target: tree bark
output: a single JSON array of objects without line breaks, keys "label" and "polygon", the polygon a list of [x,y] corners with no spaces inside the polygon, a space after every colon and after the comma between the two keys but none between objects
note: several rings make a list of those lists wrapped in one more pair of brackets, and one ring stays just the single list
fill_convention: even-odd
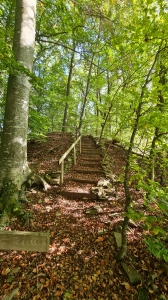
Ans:
[{"label": "tree bark", "polygon": [[66,132],[66,128],[68,119],[68,113],[69,107],[68,98],[70,95],[70,90],[72,77],[73,67],[75,55],[75,48],[76,46],[74,42],[73,44],[73,49],[71,59],[69,72],[67,85],[66,92],[67,101],[66,102],[64,112],[63,124],[62,128],[62,132]]},{"label": "tree bark", "polygon": [[78,130],[79,134],[82,127],[83,121],[85,115],[85,111],[87,102],[88,96],[90,89],[90,79],[92,71],[94,56],[94,54],[92,54],[92,56],[89,69],[87,80],[86,90],[83,104],[81,113],[79,123]]},{"label": "tree bark", "polygon": [[127,248],[127,239],[126,235],[129,221],[128,213],[132,200],[130,192],[129,183],[130,171],[131,165],[130,167],[130,162],[132,154],[132,151],[134,143],[135,138],[137,133],[139,122],[141,115],[141,111],[143,106],[143,102],[142,102],[144,95],[144,93],[145,89],[149,82],[149,79],[156,63],[160,51],[158,51],[155,56],[155,58],[153,63],[146,77],[146,79],[143,86],[142,87],[141,93],[138,106],[136,112],[136,117],[135,121],[130,140],[129,147],[127,154],[127,158],[126,163],[124,178],[125,201],[125,207],[124,211],[125,215],[124,220],[122,227],[122,232],[121,237],[122,235],[122,241],[120,249],[116,257],[117,261],[123,259],[126,254]]},{"label": "tree bark", "polygon": [[[2,194],[9,188],[14,190],[14,198],[16,202],[18,192],[21,188],[21,186],[30,172],[27,161],[27,139],[28,117],[29,96],[31,85],[30,85],[28,73],[32,71],[35,36],[35,24],[36,0],[17,0],[16,3],[15,20],[15,24],[13,46],[14,57],[17,63],[23,66],[9,75],[6,100],[4,120],[0,156],[0,183],[1,197],[0,201],[4,203],[5,199]],[[6,202],[5,207],[7,204],[8,200],[6,197]],[[23,71],[23,67],[25,68],[25,72]]]},{"label": "tree bark", "polygon": [[[157,126],[155,129],[154,135],[153,138],[151,145],[150,153],[149,158],[149,179],[152,181],[156,180],[155,179],[155,164],[157,155],[156,150],[156,142],[158,139],[160,137],[165,134],[160,132],[160,128]],[[162,91],[163,90],[158,90],[158,102],[156,106],[156,110],[158,108],[159,111],[163,114],[164,114],[164,97]],[[160,77],[159,83],[163,86],[166,84],[166,76],[167,70],[161,63],[160,68],[159,78]]]}]

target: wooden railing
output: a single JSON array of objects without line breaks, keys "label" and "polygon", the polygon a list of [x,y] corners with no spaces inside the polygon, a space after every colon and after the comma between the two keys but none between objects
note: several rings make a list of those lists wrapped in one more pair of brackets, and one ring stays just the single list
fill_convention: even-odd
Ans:
[{"label": "wooden railing", "polygon": [[81,154],[81,137],[80,135],[77,139],[70,147],[62,156],[59,160],[59,165],[61,165],[61,171],[60,180],[61,184],[63,183],[64,173],[64,161],[65,159],[72,149],[74,149],[74,165],[76,165],[76,146],[79,141],[79,151]]}]

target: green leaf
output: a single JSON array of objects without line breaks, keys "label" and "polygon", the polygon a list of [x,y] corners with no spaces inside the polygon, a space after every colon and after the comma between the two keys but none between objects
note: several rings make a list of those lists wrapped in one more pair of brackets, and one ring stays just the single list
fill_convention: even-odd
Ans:
[{"label": "green leaf", "polygon": [[9,276],[6,281],[9,283],[11,283],[13,281],[14,277],[15,276]]}]

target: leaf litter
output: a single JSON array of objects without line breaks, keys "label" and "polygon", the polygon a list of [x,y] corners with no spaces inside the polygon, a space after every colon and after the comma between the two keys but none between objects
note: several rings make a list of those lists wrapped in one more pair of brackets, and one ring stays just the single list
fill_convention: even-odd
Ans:
[{"label": "leaf litter", "polygon": [[[42,253],[22,251],[0,251],[0,299],[16,290],[12,299],[38,299],[45,300],[60,299],[83,300],[138,299],[138,289],[142,284],[149,290],[149,299],[167,299],[168,295],[167,281],[168,277],[160,267],[161,262],[148,252],[143,241],[143,231],[140,223],[134,228],[130,227],[128,233],[128,249],[125,261],[135,268],[143,277],[143,282],[137,286],[131,285],[121,270],[120,265],[115,259],[117,252],[114,242],[113,233],[121,220],[124,207],[124,191],[122,183],[118,183],[113,196],[105,201],[91,201],[87,199],[77,200],[73,199],[69,200],[58,194],[59,187],[54,186],[46,192],[34,189],[27,192],[28,203],[22,203],[23,208],[32,216],[25,225],[16,220],[12,220],[5,230],[14,230],[50,232],[50,247],[48,253]],[[67,134],[54,133],[49,135],[45,142],[28,143],[28,156],[31,168],[35,171],[43,174],[46,170],[55,169],[59,166],[55,163],[71,144],[71,137]],[[114,146],[110,151],[114,164],[113,173],[117,176],[122,175],[125,162],[123,150]],[[66,187],[70,188],[72,184],[73,190],[85,189],[85,185],[71,183],[68,178],[73,177],[73,166],[65,176]],[[96,206],[101,208],[97,214],[89,215],[85,211]],[[139,208],[142,198],[141,192],[133,190]]]}]

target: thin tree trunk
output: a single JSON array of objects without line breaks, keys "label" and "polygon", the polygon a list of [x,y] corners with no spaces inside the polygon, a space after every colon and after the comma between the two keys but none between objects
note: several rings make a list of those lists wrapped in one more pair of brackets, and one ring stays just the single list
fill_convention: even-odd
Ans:
[{"label": "thin tree trunk", "polygon": [[158,126],[155,130],[154,136],[152,142],[150,151],[149,160],[150,163],[149,168],[149,176],[148,176],[150,180],[154,181],[155,177],[155,159],[156,155],[155,151],[156,147],[156,142],[158,138],[159,130]]},{"label": "thin tree trunk", "polygon": [[122,86],[119,86],[116,91],[112,99],[111,104],[109,107],[108,112],[106,114],[104,122],[102,125],[101,134],[100,132],[99,144],[101,140],[104,132],[105,127],[111,111],[113,107],[113,102],[117,94],[121,87]]},{"label": "thin tree trunk", "polygon": [[122,227],[122,231],[121,235],[122,237],[122,241],[121,246],[118,253],[116,257],[117,261],[123,259],[126,254],[127,248],[127,239],[126,235],[129,221],[128,212],[132,201],[130,191],[129,185],[130,169],[130,164],[134,142],[138,128],[139,121],[140,119],[143,102],[142,102],[144,95],[144,91],[149,82],[149,79],[151,75],[153,69],[156,63],[160,50],[156,53],[156,55],[154,61],[146,77],[145,83],[142,87],[139,104],[136,113],[135,125],[134,125],[132,133],[130,140],[129,147],[127,154],[126,164],[124,178],[125,201],[125,208],[124,210],[125,214],[124,221]]},{"label": "thin tree trunk", "polygon": [[87,79],[87,83],[86,88],[84,100],[81,113],[79,122],[78,131],[79,133],[82,127],[83,119],[84,119],[86,106],[89,92],[90,88],[90,79],[92,71],[94,56],[94,54],[92,54],[92,58],[90,64],[88,75]]},{"label": "thin tree trunk", "polygon": [[117,259],[120,260],[125,256],[127,249],[127,239],[126,235],[129,221],[129,217],[127,215],[132,200],[131,198],[129,186],[129,181],[130,165],[130,161],[135,138],[138,127],[142,105],[142,102],[140,102],[138,107],[137,109],[137,113],[135,123],[130,140],[129,147],[127,154],[126,164],[124,177],[124,181],[125,199],[125,207],[124,211],[126,214],[125,218],[124,216],[124,221],[122,227],[122,244],[119,252],[117,256]]},{"label": "thin tree trunk", "polygon": [[[149,166],[149,179],[153,181],[155,180],[155,170],[156,152],[156,142],[161,135],[164,135],[159,132],[159,127],[157,127],[156,126],[155,131],[151,146],[149,158],[150,165]],[[163,66],[161,64],[160,69],[160,75],[159,73],[160,78],[159,82],[163,87],[166,83],[166,77],[167,69]],[[161,113],[164,113],[164,98],[161,90],[159,90],[158,93],[158,102],[157,107]]]},{"label": "thin tree trunk", "polygon": [[[70,89],[71,85],[72,75],[74,65],[75,51],[75,46],[76,48],[75,42],[74,42],[72,54],[71,59],[69,72],[67,85],[66,92],[66,97],[68,98],[70,94]],[[67,123],[68,119],[68,113],[69,107],[68,100],[65,104],[64,115],[62,128],[62,132],[65,132],[66,130]]]}]

